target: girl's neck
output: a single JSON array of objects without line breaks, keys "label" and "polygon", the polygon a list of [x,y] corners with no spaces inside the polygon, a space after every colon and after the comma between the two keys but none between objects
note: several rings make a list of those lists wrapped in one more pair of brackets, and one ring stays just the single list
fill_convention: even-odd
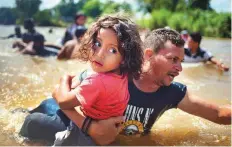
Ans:
[{"label": "girl's neck", "polygon": [[120,71],[120,69],[116,69],[108,72],[106,73],[112,73],[118,75],[122,76],[120,75],[122,75]]}]

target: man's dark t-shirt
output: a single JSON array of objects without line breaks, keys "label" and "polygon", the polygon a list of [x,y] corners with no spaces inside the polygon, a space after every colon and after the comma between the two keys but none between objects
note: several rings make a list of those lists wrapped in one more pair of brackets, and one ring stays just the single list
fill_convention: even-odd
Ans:
[{"label": "man's dark t-shirt", "polygon": [[[125,119],[124,127],[122,133],[126,135],[143,134],[148,134],[152,126],[155,122],[165,111],[170,109],[172,108],[176,108],[178,104],[184,97],[186,93],[186,86],[180,83],[174,82],[172,82],[170,86],[164,86],[159,88],[156,92],[146,93],[141,91],[134,85],[133,81],[129,81],[128,86],[130,95],[130,99],[129,100],[128,105],[124,113]],[[88,72],[86,71],[80,75],[80,81],[81,81],[87,76]]]}]

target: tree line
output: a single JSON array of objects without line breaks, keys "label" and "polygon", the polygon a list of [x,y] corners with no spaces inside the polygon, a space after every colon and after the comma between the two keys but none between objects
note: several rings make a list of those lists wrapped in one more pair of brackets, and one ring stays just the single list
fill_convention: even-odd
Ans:
[{"label": "tree line", "polygon": [[[127,15],[132,16],[140,27],[143,28],[154,29],[162,27],[168,26],[179,31],[185,29],[192,31],[200,31],[203,35],[213,37],[231,37],[231,13],[218,13],[213,10],[210,5],[210,0],[134,0],[133,4],[127,2],[119,3],[117,1],[107,0],[103,1],[97,0],[61,0],[59,4],[54,7],[50,9],[40,10],[39,8],[42,2],[41,0],[15,0],[15,8],[0,8],[0,24],[22,24],[24,19],[29,17],[33,17],[36,21],[37,25],[44,26],[67,26],[67,23],[72,23],[74,15],[78,12],[82,12],[88,16],[88,21],[89,23],[95,20],[95,18],[104,14],[120,12],[121,13],[127,13]],[[139,12],[143,16],[139,18],[136,18],[136,13]],[[132,9],[132,4],[137,6],[136,10]]]}]

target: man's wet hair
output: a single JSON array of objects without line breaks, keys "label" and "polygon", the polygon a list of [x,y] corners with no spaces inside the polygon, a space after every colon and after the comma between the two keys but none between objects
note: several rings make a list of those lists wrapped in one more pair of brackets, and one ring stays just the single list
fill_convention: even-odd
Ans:
[{"label": "man's wet hair", "polygon": [[21,30],[20,26],[16,25],[15,28],[15,33],[18,38],[21,38],[22,34],[21,35]]},{"label": "man's wet hair", "polygon": [[198,42],[196,43],[200,44],[202,39],[202,35],[198,32],[192,32],[190,35],[190,36],[194,42]]},{"label": "man's wet hair", "polygon": [[34,22],[33,18],[28,18],[24,20],[24,28],[26,29],[30,29],[34,28]]},{"label": "man's wet hair", "polygon": [[80,17],[85,17],[86,19],[86,15],[83,13],[79,12],[75,14],[74,20],[76,20]]},{"label": "man's wet hair", "polygon": [[76,53],[77,58],[83,61],[90,61],[91,56],[94,54],[94,43],[96,42],[97,36],[101,28],[102,29],[110,29],[115,32],[116,37],[117,35],[118,45],[118,50],[122,57],[124,62],[120,65],[120,71],[122,75],[126,74],[130,77],[137,79],[139,78],[143,61],[143,57],[142,42],[139,35],[137,28],[137,26],[133,22],[128,19],[127,18],[115,15],[107,15],[101,17],[95,22],[91,25],[91,26],[87,31],[82,39],[80,47],[77,51],[77,55]]},{"label": "man's wet hair", "polygon": [[159,52],[161,50],[159,49],[164,49],[165,46],[164,46],[167,41],[171,41],[172,43],[173,44],[178,47],[183,47],[185,42],[181,37],[181,36],[177,31],[172,29],[160,28],[161,29],[157,29],[150,32],[145,36],[144,43],[144,49],[149,48],[153,49],[155,53]]}]

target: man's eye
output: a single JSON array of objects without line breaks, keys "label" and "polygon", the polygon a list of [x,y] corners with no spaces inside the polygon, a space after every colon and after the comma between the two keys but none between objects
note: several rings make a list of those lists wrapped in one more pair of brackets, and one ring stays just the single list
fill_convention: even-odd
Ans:
[{"label": "man's eye", "polygon": [[172,58],[173,63],[177,63],[178,61],[178,59],[176,58]]},{"label": "man's eye", "polygon": [[114,54],[118,53],[117,52],[117,50],[113,48],[112,47],[109,51]]}]

